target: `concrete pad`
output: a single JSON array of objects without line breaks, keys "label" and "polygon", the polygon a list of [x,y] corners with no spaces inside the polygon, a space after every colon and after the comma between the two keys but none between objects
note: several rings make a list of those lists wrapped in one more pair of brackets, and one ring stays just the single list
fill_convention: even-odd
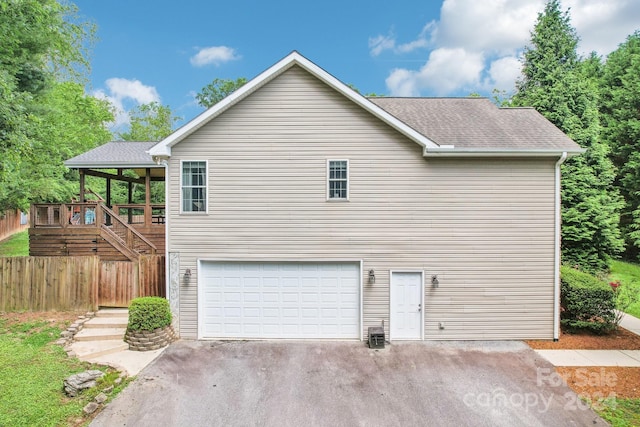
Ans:
[{"label": "concrete pad", "polygon": [[128,309],[126,308],[102,308],[97,312],[96,313],[96,317],[128,317]]},{"label": "concrete pad", "polygon": [[122,340],[126,332],[126,328],[104,328],[96,329],[86,328],[77,333],[74,337],[74,340],[79,341],[88,341],[111,340]]},{"label": "concrete pad", "polygon": [[70,347],[77,357],[83,360],[123,351],[128,349],[128,344],[123,341],[111,340],[104,340],[102,341],[86,341],[74,342]]},{"label": "concrete pad", "polygon": [[84,323],[84,328],[89,328],[93,329],[98,328],[126,328],[128,324],[128,317],[96,317],[89,320]]},{"label": "concrete pad", "polygon": [[136,376],[143,369],[159,356],[166,348],[151,351],[141,352],[128,350],[128,345],[125,344],[127,350],[122,351],[88,359],[89,362],[110,366],[122,371],[126,372],[128,376]]},{"label": "concrete pad", "polygon": [[536,350],[534,351],[555,366],[593,366],[593,362],[591,360],[580,354],[575,350]]},{"label": "concrete pad", "polygon": [[577,353],[589,360],[592,361],[591,366],[615,366],[636,367],[640,367],[640,362],[619,350],[577,350]]},{"label": "concrete pad", "polygon": [[621,352],[634,359],[640,362],[640,350],[621,350]]},{"label": "concrete pad", "polygon": [[629,314],[625,313],[621,320],[620,325],[624,328],[640,336],[640,319],[637,318]]}]

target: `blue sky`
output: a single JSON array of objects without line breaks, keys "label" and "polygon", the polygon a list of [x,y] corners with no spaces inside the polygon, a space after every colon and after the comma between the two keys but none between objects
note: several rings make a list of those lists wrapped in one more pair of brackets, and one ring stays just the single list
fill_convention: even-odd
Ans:
[{"label": "blue sky", "polygon": [[[233,2],[142,0],[76,0],[81,17],[98,24],[98,40],[93,49],[89,92],[112,102],[120,112],[116,126],[126,126],[126,115],[122,113],[138,104],[157,101],[169,106],[185,123],[204,110],[195,103],[194,94],[215,78],[230,79],[241,77],[252,78],[295,49],[345,83],[352,84],[365,94],[371,92],[395,96],[465,96],[472,92],[490,95],[493,88],[510,91],[519,73],[519,56],[527,42],[538,12],[544,8],[545,0],[454,0],[434,1],[326,0],[322,2],[237,0]],[[640,2],[636,0],[562,0],[563,9],[571,8],[572,22],[581,38],[580,51],[606,55],[629,35],[640,28]]]}]

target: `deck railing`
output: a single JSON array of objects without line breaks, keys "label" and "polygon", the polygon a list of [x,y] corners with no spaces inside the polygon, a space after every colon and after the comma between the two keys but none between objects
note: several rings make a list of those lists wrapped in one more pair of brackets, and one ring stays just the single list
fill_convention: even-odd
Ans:
[{"label": "deck railing", "polygon": [[[100,230],[99,234],[117,248],[130,259],[135,259],[141,254],[156,255],[157,247],[133,226],[136,222],[131,221],[135,216],[129,214],[135,209],[141,209],[144,214],[146,210],[144,205],[120,205],[114,212],[101,202],[87,202],[83,203],[59,204],[34,204],[31,208],[31,228],[73,228],[80,227],[85,228],[94,227]],[[164,205],[153,205],[148,215],[155,211],[162,220],[154,223],[164,223]],[[148,221],[142,220],[139,224],[146,224],[150,222],[151,214]],[[124,208],[129,209],[124,216],[120,211]]]},{"label": "deck railing", "polygon": [[140,254],[155,254],[157,250],[156,246],[152,243],[134,228],[129,225],[118,215],[113,211],[104,205],[100,204],[98,211],[100,214],[97,223],[109,230],[119,237],[126,246],[131,249]]},{"label": "deck railing", "polygon": [[[35,204],[31,206],[31,228],[46,227],[57,227],[94,226],[101,222],[96,220],[99,212],[98,206],[106,206],[99,202],[86,202],[82,203],[56,204]],[[111,216],[117,217],[123,222],[127,224],[147,224],[146,218],[149,217],[149,224],[156,225],[165,223],[165,206],[161,204],[154,204],[150,205],[150,212],[146,212],[146,206],[142,204],[122,204],[113,206]]]}]

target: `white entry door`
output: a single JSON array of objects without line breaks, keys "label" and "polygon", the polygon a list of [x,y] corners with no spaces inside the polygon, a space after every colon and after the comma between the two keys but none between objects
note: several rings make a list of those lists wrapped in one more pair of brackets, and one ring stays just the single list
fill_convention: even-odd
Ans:
[{"label": "white entry door", "polygon": [[390,303],[391,307],[390,320],[390,340],[420,340],[422,337],[423,283],[423,272],[395,272],[391,271],[390,296]]}]

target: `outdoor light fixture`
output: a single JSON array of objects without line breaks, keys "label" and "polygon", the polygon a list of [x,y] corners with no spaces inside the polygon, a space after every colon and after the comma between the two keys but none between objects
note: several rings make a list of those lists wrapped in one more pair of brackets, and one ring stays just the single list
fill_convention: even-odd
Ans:
[{"label": "outdoor light fixture", "polygon": [[375,273],[373,269],[370,269],[368,273],[368,284],[375,284]]},{"label": "outdoor light fixture", "polygon": [[438,288],[439,287],[439,283],[438,276],[436,275],[432,275],[431,277],[431,281],[432,285],[434,288]]},{"label": "outdoor light fixture", "polygon": [[191,277],[191,270],[187,268],[184,274],[184,280],[185,284],[189,284]]}]

